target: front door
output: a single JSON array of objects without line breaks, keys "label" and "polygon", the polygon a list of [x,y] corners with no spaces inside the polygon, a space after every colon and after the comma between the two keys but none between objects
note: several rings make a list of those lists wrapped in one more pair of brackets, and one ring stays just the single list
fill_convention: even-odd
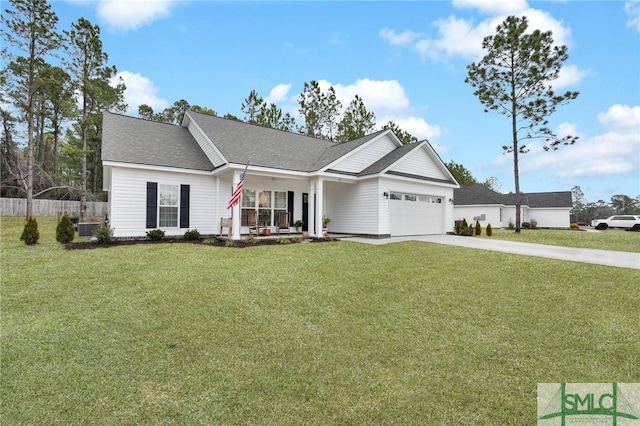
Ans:
[{"label": "front door", "polygon": [[302,231],[308,231],[309,216],[308,212],[309,208],[308,201],[308,193],[303,193],[302,196],[303,200],[302,201],[302,219],[303,223],[302,227]]}]

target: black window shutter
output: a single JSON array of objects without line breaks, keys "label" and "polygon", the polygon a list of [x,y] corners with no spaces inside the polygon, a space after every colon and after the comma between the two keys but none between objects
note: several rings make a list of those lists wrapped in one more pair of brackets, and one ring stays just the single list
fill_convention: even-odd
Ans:
[{"label": "black window shutter", "polygon": [[289,226],[293,226],[294,221],[293,220],[294,197],[294,192],[292,191],[288,191],[287,196],[288,200],[287,205],[287,210],[289,214]]},{"label": "black window shutter", "polygon": [[156,182],[147,182],[147,191],[146,214],[146,228],[157,228],[157,211],[158,201],[157,190],[158,190]]},{"label": "black window shutter", "polygon": [[190,185],[181,185],[180,190],[180,228],[189,228],[189,214],[190,192]]}]

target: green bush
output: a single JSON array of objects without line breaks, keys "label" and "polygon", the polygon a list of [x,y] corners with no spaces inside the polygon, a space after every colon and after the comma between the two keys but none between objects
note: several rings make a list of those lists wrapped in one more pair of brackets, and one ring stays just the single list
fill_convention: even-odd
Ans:
[{"label": "green bush", "polygon": [[64,214],[58,223],[56,229],[56,240],[62,244],[66,244],[72,242],[75,237],[75,229],[73,224],[69,215]]},{"label": "green bush", "polygon": [[162,240],[165,236],[165,232],[163,230],[159,229],[156,229],[148,231],[146,233],[147,238],[148,238],[153,241],[158,241]]},{"label": "green bush", "polygon": [[509,219],[508,228],[510,230],[514,230],[515,226],[513,222],[510,220]]},{"label": "green bush", "polygon": [[536,229],[537,227],[537,220],[532,218],[530,221],[530,229]]},{"label": "green bush", "polygon": [[199,240],[201,235],[197,229],[193,229],[195,230],[187,230],[184,234],[184,239],[187,240],[196,241],[194,240]]},{"label": "green bush", "polygon": [[[255,236],[253,234],[249,234],[244,240],[246,243],[251,244],[256,244],[257,240]],[[231,240],[226,240],[229,241],[233,241]]]},{"label": "green bush", "polygon": [[480,221],[476,221],[475,230],[475,234],[476,236],[480,236],[482,232],[481,226],[479,222]]},{"label": "green bush", "polygon": [[279,244],[289,244],[291,242],[290,239],[286,238],[282,236],[279,236],[276,241]]},{"label": "green bush", "polygon": [[108,226],[104,225],[97,228],[96,229],[93,234],[96,238],[96,242],[99,244],[104,244],[109,243],[113,241],[113,236],[114,230]]},{"label": "green bush", "polygon": [[39,239],[39,234],[37,222],[35,218],[30,217],[27,221],[24,227],[20,240],[25,242],[26,245],[34,245],[38,243]]},{"label": "green bush", "polygon": [[487,224],[486,231],[486,235],[489,237],[493,236],[492,235],[492,229],[490,224]]}]

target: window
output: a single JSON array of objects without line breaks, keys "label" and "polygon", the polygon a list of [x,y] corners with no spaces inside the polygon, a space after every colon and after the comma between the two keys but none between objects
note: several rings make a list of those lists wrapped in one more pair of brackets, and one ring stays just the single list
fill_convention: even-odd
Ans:
[{"label": "window", "polygon": [[408,194],[405,194],[404,196],[404,200],[407,201],[417,201],[417,196]]},{"label": "window", "polygon": [[244,227],[248,225],[248,217],[247,210],[255,210],[256,206],[256,199],[255,190],[249,189],[243,189],[241,199],[241,223]]},{"label": "window", "polygon": [[178,227],[179,192],[179,185],[171,185],[159,184],[159,228]]},{"label": "window", "polygon": [[402,200],[402,195],[398,193],[392,192],[390,194],[390,199],[393,200]]},{"label": "window", "polygon": [[258,222],[267,226],[275,226],[274,220],[279,217],[279,213],[287,211],[287,191],[273,191],[265,190],[257,191],[256,197],[256,190],[250,189],[243,189],[241,202],[242,210],[242,215],[241,224],[247,227],[247,210],[258,210]]},{"label": "window", "polygon": [[[281,212],[287,212],[287,193],[280,191],[274,191],[274,206],[273,215],[274,221],[278,221],[280,211]],[[274,222],[273,225],[277,225]]]},{"label": "window", "polygon": [[258,201],[258,213],[259,223],[269,226],[271,225],[272,203],[272,192],[263,190],[259,192]]}]

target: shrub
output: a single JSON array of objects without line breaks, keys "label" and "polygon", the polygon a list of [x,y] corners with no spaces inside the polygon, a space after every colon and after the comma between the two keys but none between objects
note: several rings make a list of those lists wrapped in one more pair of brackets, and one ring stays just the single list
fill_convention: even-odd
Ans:
[{"label": "shrub", "polygon": [[578,223],[571,223],[570,225],[570,229],[574,230],[578,230],[580,228]]},{"label": "shrub", "polygon": [[[257,241],[256,237],[252,234],[251,234],[247,236],[244,241],[249,244],[255,244]],[[229,241],[228,239],[227,241]]]},{"label": "shrub", "polygon": [[96,238],[96,243],[100,244],[104,244],[109,243],[113,241],[113,236],[114,230],[107,225],[103,225],[99,227],[94,231],[94,235]]},{"label": "shrub", "polygon": [[490,224],[487,224],[486,231],[486,235],[489,237],[493,236],[492,235],[492,229]]},{"label": "shrub", "polygon": [[146,233],[147,238],[148,238],[153,241],[158,241],[162,240],[165,236],[165,232],[163,230],[159,229],[156,229],[148,231]]},{"label": "shrub", "polygon": [[509,230],[513,230],[515,227],[514,223],[510,220],[509,220],[508,224],[508,228]]},{"label": "shrub", "polygon": [[482,232],[480,223],[478,222],[480,221],[476,221],[475,230],[475,234],[476,236],[480,236]]},{"label": "shrub", "polygon": [[532,218],[530,221],[530,229],[536,229],[537,227],[537,220]]},{"label": "shrub", "polygon": [[234,247],[235,245],[235,241],[232,239],[227,239],[225,242],[225,247]]},{"label": "shrub", "polygon": [[24,227],[23,231],[21,235],[20,240],[25,242],[26,245],[34,245],[38,243],[39,239],[39,234],[37,222],[35,218],[30,217],[27,221]]},{"label": "shrub", "polygon": [[193,229],[195,230],[187,230],[184,234],[184,239],[192,241],[199,240],[201,235],[197,229]]},{"label": "shrub", "polygon": [[56,229],[56,240],[62,244],[66,244],[72,242],[75,236],[75,229],[69,215],[65,214],[58,223]]},{"label": "shrub", "polygon": [[279,244],[289,244],[291,242],[290,239],[280,236],[279,236],[276,241]]}]

